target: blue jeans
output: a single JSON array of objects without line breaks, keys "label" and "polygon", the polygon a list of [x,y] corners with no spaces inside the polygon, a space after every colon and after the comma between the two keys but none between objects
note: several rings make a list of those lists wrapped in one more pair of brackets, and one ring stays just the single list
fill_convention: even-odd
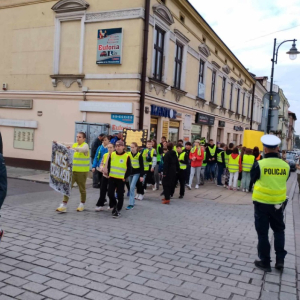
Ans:
[{"label": "blue jeans", "polygon": [[135,197],[134,199],[135,194],[135,190],[138,179],[139,181],[140,174],[136,174],[129,176],[130,192],[129,205],[130,205],[134,206],[135,204]]},{"label": "blue jeans", "polygon": [[214,179],[215,177],[215,171],[216,163],[208,163],[206,167],[207,180],[210,179]]},{"label": "blue jeans", "polygon": [[222,185],[222,177],[224,170],[224,166],[222,164],[218,164],[218,170],[217,181],[217,185]]}]

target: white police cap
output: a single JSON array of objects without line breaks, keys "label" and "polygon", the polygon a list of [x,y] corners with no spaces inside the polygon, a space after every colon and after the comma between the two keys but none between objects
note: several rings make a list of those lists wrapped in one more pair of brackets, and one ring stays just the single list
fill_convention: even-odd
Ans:
[{"label": "white police cap", "polygon": [[269,148],[276,148],[281,142],[281,141],[277,136],[273,135],[265,135],[261,137],[261,142],[262,142],[264,147]]}]

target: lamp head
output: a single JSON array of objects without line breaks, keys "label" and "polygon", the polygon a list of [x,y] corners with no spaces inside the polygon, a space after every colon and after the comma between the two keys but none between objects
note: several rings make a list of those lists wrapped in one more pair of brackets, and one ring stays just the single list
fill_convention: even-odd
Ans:
[{"label": "lamp head", "polygon": [[295,40],[294,41],[291,48],[287,53],[288,55],[289,53],[289,57],[291,60],[295,60],[296,59],[298,54],[300,54],[300,52],[297,50]]}]

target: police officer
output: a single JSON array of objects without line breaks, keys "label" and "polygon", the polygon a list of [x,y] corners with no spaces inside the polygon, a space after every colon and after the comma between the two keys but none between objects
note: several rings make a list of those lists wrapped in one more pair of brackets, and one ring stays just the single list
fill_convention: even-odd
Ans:
[{"label": "police officer", "polygon": [[[7,193],[7,175],[5,163],[3,157],[1,153],[0,154],[0,210],[3,203]],[[2,229],[0,227],[0,242],[2,238],[4,233]]]},{"label": "police officer", "polygon": [[287,203],[286,196],[286,182],[289,177],[290,168],[288,164],[282,160],[278,158],[278,146],[281,142],[279,138],[273,135],[265,135],[261,138],[264,148],[265,154],[264,159],[255,162],[251,170],[251,179],[255,184],[252,198],[254,205],[255,226],[258,237],[258,257],[261,259],[254,262],[255,266],[260,269],[267,272],[271,272],[270,245],[268,237],[269,225],[274,233],[274,243],[276,258],[275,268],[282,271],[284,267],[284,259],[287,253],[284,248],[285,242],[285,228],[283,211]]}]

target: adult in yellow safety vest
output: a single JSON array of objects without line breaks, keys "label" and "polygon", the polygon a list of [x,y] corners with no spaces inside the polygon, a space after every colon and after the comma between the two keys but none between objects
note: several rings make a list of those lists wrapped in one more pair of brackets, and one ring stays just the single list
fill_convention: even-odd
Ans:
[{"label": "adult in yellow safety vest", "polygon": [[[73,158],[72,188],[75,182],[76,182],[79,188],[80,193],[81,197],[81,202],[76,210],[80,212],[84,210],[84,205],[86,201],[86,182],[90,168],[90,158],[89,147],[87,143],[85,143],[86,138],[86,134],[83,132],[78,132],[76,138],[76,143],[72,144],[72,149],[75,151]],[[70,197],[64,196],[63,203],[55,210],[58,212],[63,213],[67,211],[67,204]],[[69,145],[68,148],[71,148]]]},{"label": "adult in yellow safety vest", "polygon": [[241,159],[242,161],[242,183],[241,181],[242,191],[245,192],[249,192],[249,187],[251,179],[250,174],[250,172],[254,163],[255,159],[254,155],[252,155],[252,149],[248,148],[246,148],[245,153],[242,157]]},{"label": "adult in yellow safety vest", "polygon": [[225,156],[225,144],[223,143],[221,143],[219,148],[217,150],[217,161],[218,169],[217,182],[217,186],[222,187],[223,187],[222,181],[222,177],[224,172],[225,167],[226,169]]},{"label": "adult in yellow safety vest", "polygon": [[185,173],[188,163],[189,157],[188,159],[188,154],[184,151],[182,150],[182,146],[181,144],[177,144],[176,148],[178,155],[179,167],[178,174],[178,178],[180,185],[180,193],[179,197],[180,199],[184,197],[185,189]]},{"label": "adult in yellow safety vest", "polygon": [[[116,151],[112,153],[108,160],[107,165],[109,178],[108,181],[108,194],[110,201],[110,207],[113,207],[112,214],[113,218],[119,218],[123,205],[124,199],[124,189],[126,177],[127,179],[131,173],[131,161],[129,155],[124,151],[125,145],[124,147],[124,142],[120,140],[116,142],[115,148],[116,146]],[[115,190],[117,191],[118,203],[117,202],[115,196]]]},{"label": "adult in yellow safety vest", "polygon": [[215,177],[215,166],[217,158],[217,147],[214,143],[214,139],[210,139],[206,151],[207,169],[207,173],[210,180],[211,180],[212,182]]},{"label": "adult in yellow safety vest", "polygon": [[111,154],[115,151],[115,147],[114,144],[110,143],[108,143],[107,147],[108,153],[105,153],[100,164],[100,168],[99,169],[100,171],[103,175],[101,179],[101,185],[100,192],[100,196],[96,205],[95,211],[100,211],[104,210],[104,205],[106,201],[106,196],[108,189],[108,178],[109,178],[108,174],[107,161]]},{"label": "adult in yellow safety vest", "polygon": [[239,174],[239,151],[237,147],[236,146],[233,150],[232,154],[229,156],[228,165],[228,169],[230,174],[228,186],[228,189],[231,190],[233,189],[235,192],[237,189],[237,182]]},{"label": "adult in yellow safety vest", "polygon": [[234,146],[234,144],[233,143],[229,143],[229,144],[225,152],[225,163],[226,167],[225,172],[225,182],[224,187],[227,188],[228,188],[228,186],[230,175],[228,168],[228,165],[229,157],[232,153]]},{"label": "adult in yellow safety vest", "polygon": [[265,155],[264,159],[255,162],[251,170],[251,180],[255,183],[252,198],[254,205],[255,226],[258,237],[258,257],[261,259],[254,262],[256,267],[267,272],[271,272],[271,264],[270,245],[268,235],[269,227],[271,227],[274,233],[274,240],[276,259],[275,268],[281,271],[284,267],[284,260],[287,252],[284,248],[285,244],[285,235],[284,210],[287,204],[287,200],[286,191],[287,193],[286,182],[289,179],[290,169],[289,165],[278,157],[278,145],[282,142],[279,138],[273,135],[265,135],[260,138],[264,148]]}]

